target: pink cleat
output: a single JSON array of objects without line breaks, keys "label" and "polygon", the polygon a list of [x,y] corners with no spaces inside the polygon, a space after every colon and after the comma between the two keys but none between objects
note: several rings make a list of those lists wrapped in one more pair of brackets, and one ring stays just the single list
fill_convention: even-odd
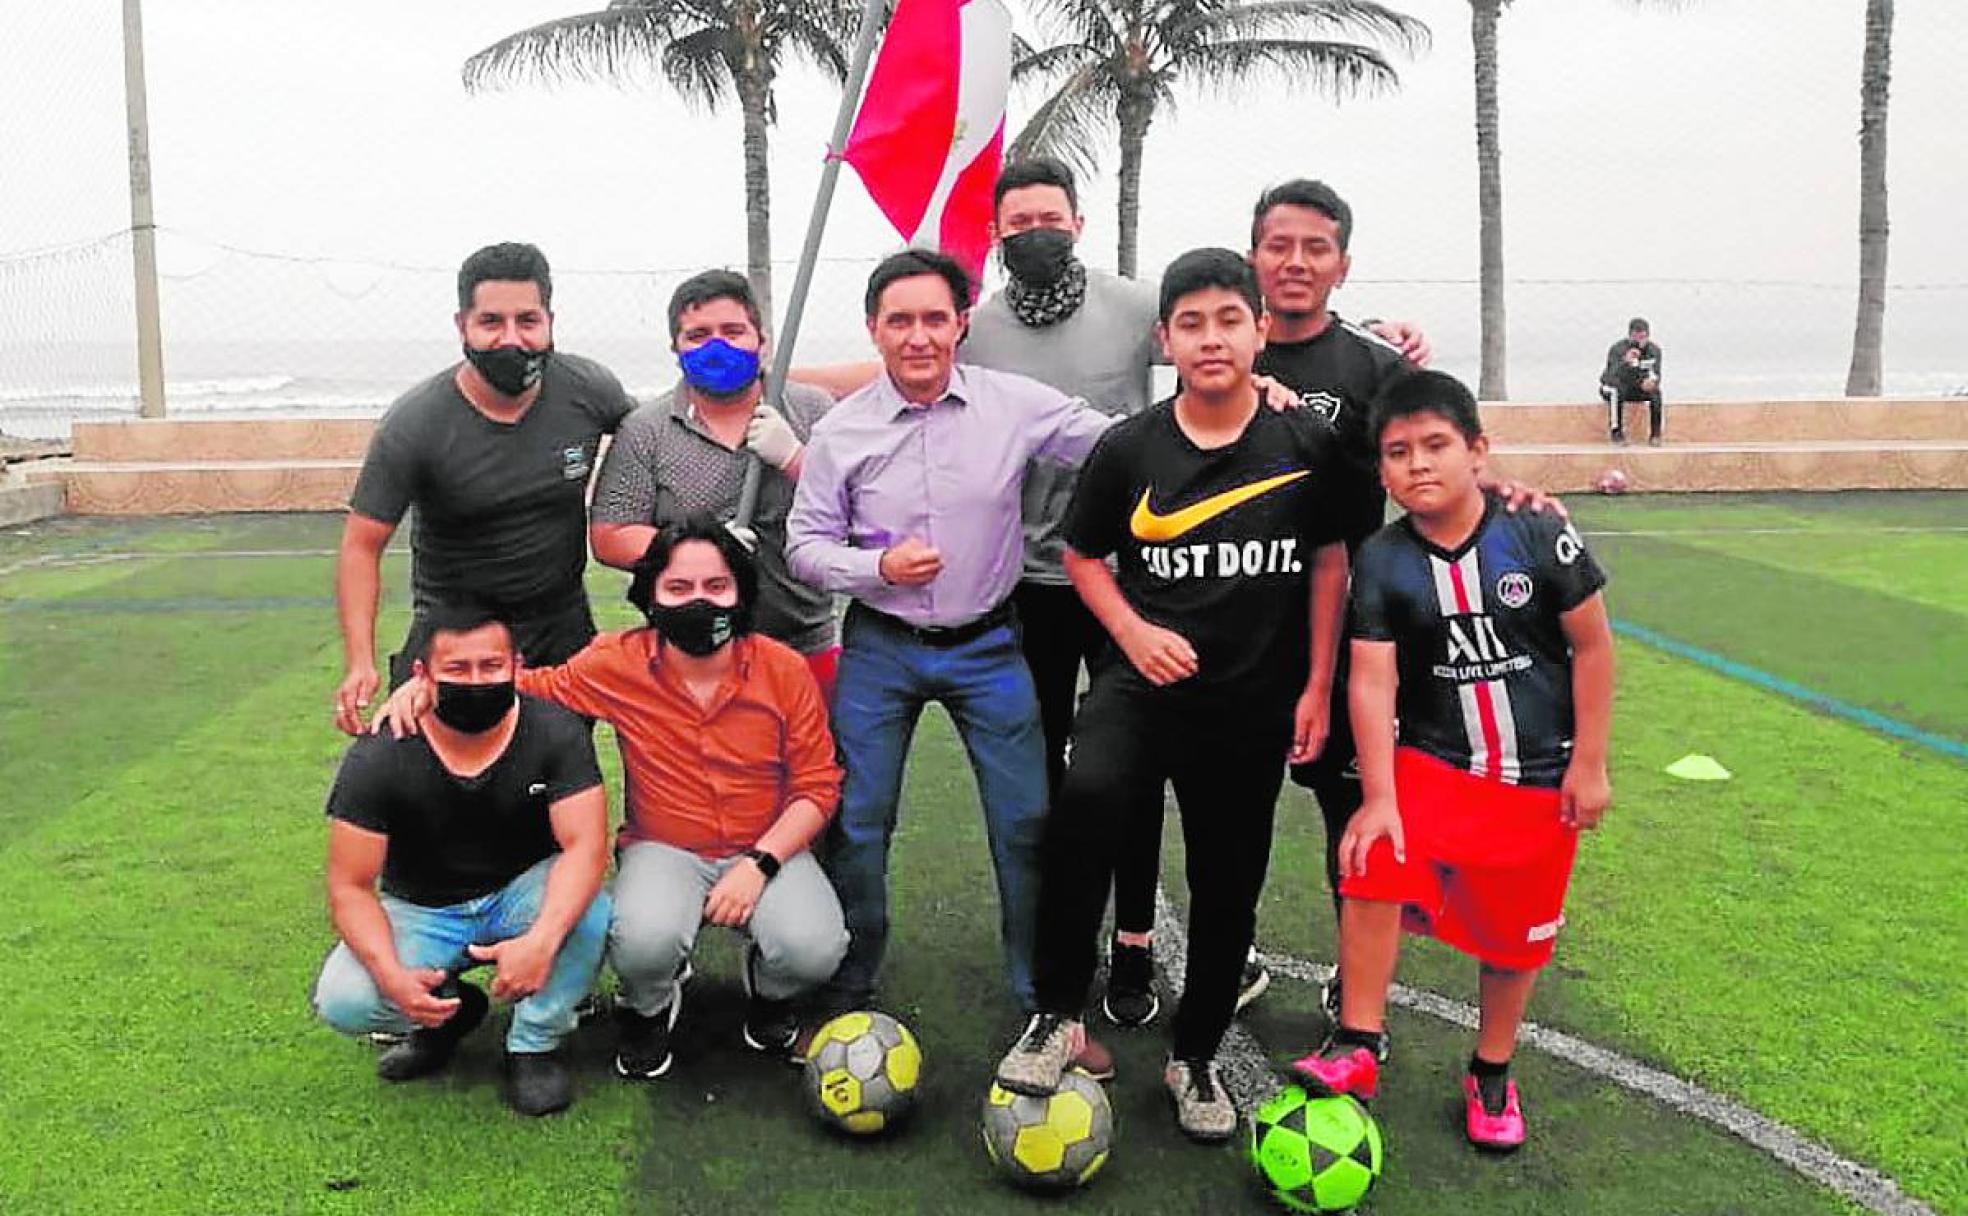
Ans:
[{"label": "pink cleat", "polygon": [[1469,1140],[1477,1149],[1500,1153],[1515,1152],[1526,1140],[1526,1123],[1520,1107],[1518,1090],[1514,1080],[1507,1081],[1504,1107],[1501,1113],[1492,1114],[1485,1108],[1476,1077],[1464,1076],[1463,1083],[1466,1112],[1466,1133]]},{"label": "pink cleat", "polygon": [[1315,1092],[1330,1095],[1350,1095],[1363,1100],[1372,1100],[1377,1093],[1379,1065],[1375,1052],[1363,1046],[1349,1046],[1330,1042],[1319,1051],[1293,1061],[1289,1068]]}]

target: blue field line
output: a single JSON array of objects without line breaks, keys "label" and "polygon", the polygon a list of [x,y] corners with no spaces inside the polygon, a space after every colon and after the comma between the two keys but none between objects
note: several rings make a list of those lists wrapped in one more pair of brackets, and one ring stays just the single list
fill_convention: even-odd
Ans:
[{"label": "blue field line", "polygon": [[1615,619],[1613,629],[1618,634],[1679,657],[1764,690],[1795,700],[1828,714],[1891,737],[1924,747],[1964,762],[1968,762],[1968,743],[1942,736],[1681,641],[1641,625]]}]

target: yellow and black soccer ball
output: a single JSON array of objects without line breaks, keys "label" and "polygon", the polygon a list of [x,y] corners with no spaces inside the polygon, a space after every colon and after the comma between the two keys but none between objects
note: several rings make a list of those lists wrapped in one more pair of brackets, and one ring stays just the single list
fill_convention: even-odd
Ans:
[{"label": "yellow and black soccer ball", "polygon": [[885,1013],[858,1010],[838,1016],[817,1030],[807,1049],[804,1065],[805,1087],[811,1108],[824,1123],[854,1135],[873,1135],[894,1127],[914,1106],[924,1056],[916,1038],[905,1026]]},{"label": "yellow and black soccer ball", "polygon": [[1103,1087],[1083,1072],[1075,1070],[1065,1073],[1056,1092],[1043,1096],[1018,1095],[993,1083],[982,1108],[982,1134],[987,1153],[1002,1175],[1019,1186],[1040,1190],[1065,1190],[1086,1184],[1105,1166],[1111,1151],[1114,1128],[1113,1114]]}]

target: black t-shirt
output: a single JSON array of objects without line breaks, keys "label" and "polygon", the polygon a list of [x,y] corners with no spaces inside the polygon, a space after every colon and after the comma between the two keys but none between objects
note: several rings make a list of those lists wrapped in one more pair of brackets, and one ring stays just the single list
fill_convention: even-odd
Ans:
[{"label": "black t-shirt", "polygon": [[1569,761],[1574,728],[1570,645],[1560,618],[1605,586],[1606,577],[1570,523],[1553,513],[1507,512],[1492,494],[1482,524],[1457,550],[1444,550],[1421,536],[1407,517],[1388,525],[1362,546],[1353,574],[1353,633],[1361,640],[1394,642],[1398,673],[1397,714],[1401,742],[1459,768],[1514,784],[1556,787]]},{"label": "black t-shirt", "polygon": [[1348,508],[1345,536],[1350,552],[1381,526],[1385,517],[1385,494],[1379,479],[1377,451],[1368,429],[1371,402],[1386,383],[1411,368],[1398,349],[1377,336],[1336,316],[1317,336],[1300,342],[1270,342],[1258,356],[1254,371],[1274,378],[1300,395],[1305,407],[1321,416],[1336,432],[1344,462],[1345,498]]},{"label": "black t-shirt", "polygon": [[1309,662],[1308,595],[1315,549],[1344,539],[1345,511],[1334,472],[1341,462],[1331,427],[1309,410],[1279,413],[1261,405],[1239,440],[1220,449],[1201,450],[1181,431],[1170,399],[1118,424],[1103,437],[1082,468],[1062,532],[1068,545],[1085,557],[1117,556],[1117,580],[1130,605],[1146,620],[1182,634],[1198,652],[1199,673],[1176,688],[1276,695],[1302,689]]},{"label": "black t-shirt", "polygon": [[327,802],[328,816],[389,837],[381,884],[386,893],[423,906],[446,906],[490,894],[559,849],[548,814],[553,803],[602,783],[588,727],[581,718],[555,705],[521,695],[518,724],[506,751],[477,777],[461,778],[448,771],[422,736],[396,740],[386,732],[359,737],[346,752]]},{"label": "black t-shirt", "polygon": [[455,385],[454,367],[409,390],[388,409],[374,434],[349,506],[360,515],[394,525],[414,506],[412,586],[417,609],[462,597],[525,619],[546,616],[584,600],[581,581],[587,554],[586,490],[602,433],[612,433],[634,407],[615,376],[597,362],[558,352],[547,363],[539,396],[516,424],[494,422],[472,407]]}]

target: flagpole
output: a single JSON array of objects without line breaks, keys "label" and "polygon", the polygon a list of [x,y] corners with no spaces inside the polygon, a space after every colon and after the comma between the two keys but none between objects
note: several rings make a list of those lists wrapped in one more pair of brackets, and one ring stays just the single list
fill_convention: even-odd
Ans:
[{"label": "flagpole", "polygon": [[[790,369],[801,319],[809,291],[846,144],[850,134],[873,50],[888,6],[888,0],[867,0],[845,81],[824,167],[810,216],[785,319],[774,339],[774,357],[766,385],[765,395],[767,402],[780,402]],[[749,529],[756,510],[763,465],[755,455],[747,466],[734,523],[740,528]]]}]

